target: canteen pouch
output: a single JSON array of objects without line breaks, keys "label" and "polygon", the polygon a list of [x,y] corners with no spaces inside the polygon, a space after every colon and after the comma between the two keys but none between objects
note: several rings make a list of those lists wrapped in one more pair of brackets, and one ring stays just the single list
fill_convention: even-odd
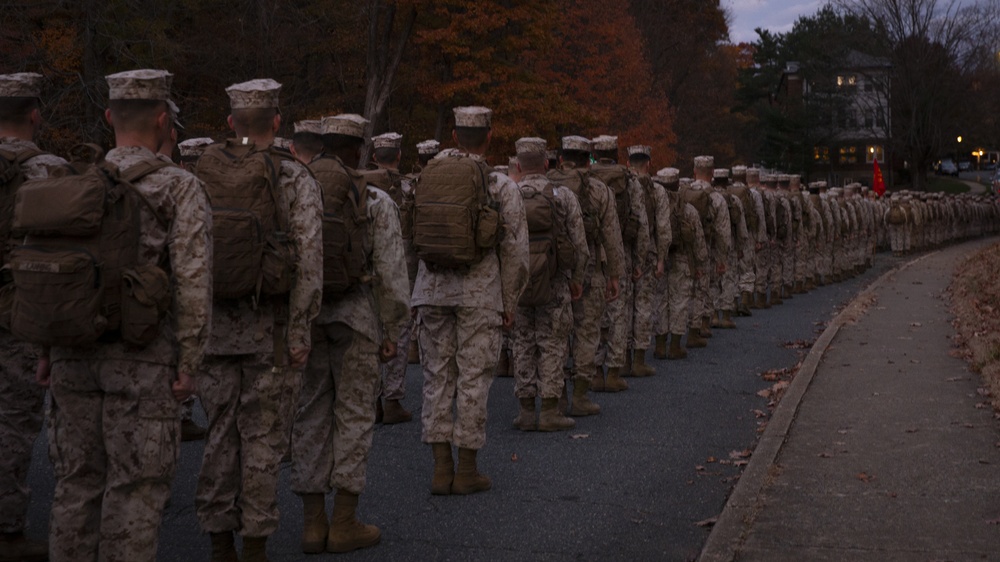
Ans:
[{"label": "canteen pouch", "polygon": [[261,263],[262,283],[261,292],[266,295],[279,295],[288,293],[294,284],[296,270],[294,245],[284,233],[279,232],[272,236],[267,238],[264,245]]},{"label": "canteen pouch", "polygon": [[168,309],[171,301],[170,283],[167,274],[159,267],[148,265],[125,270],[122,274],[121,321],[121,337],[127,343],[141,347],[148,345],[158,336],[160,324]]},{"label": "canteen pouch", "polygon": [[501,226],[501,218],[498,210],[488,206],[485,206],[480,209],[476,231],[476,244],[478,248],[485,249],[494,248],[499,242]]}]

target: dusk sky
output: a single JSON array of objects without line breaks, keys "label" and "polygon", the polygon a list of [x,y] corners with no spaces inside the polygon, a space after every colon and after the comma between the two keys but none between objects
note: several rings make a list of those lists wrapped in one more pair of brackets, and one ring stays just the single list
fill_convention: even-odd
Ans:
[{"label": "dusk sky", "polygon": [[784,32],[789,31],[794,23],[800,16],[815,14],[825,2],[824,0],[723,0],[723,5],[729,9],[731,16],[730,38],[733,43],[752,42],[758,38],[754,30],[758,27],[777,32]]}]

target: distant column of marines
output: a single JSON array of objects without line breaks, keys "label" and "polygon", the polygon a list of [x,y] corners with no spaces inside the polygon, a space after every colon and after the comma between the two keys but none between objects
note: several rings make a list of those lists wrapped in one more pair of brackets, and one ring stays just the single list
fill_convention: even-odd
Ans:
[{"label": "distant column of marines", "polygon": [[[504,169],[485,162],[492,140],[492,111],[482,107],[455,107],[450,149],[432,139],[416,144],[419,164],[411,174],[401,173],[402,136],[389,132],[369,139],[364,117],[345,114],[295,122],[291,139],[281,139],[280,84],[265,78],[228,87],[231,136],[220,143],[204,137],[177,143],[179,110],[171,99],[172,74],[158,69],[110,74],[107,118],[116,142],[107,154],[67,161],[37,149],[43,77],[32,73],[0,75],[0,347],[0,560],[153,560],[183,435],[206,440],[193,511],[211,543],[212,561],[267,561],[267,538],[277,529],[279,472],[283,458],[291,462],[291,488],[303,505],[302,552],[346,552],[378,544],[382,531],[357,519],[375,425],[410,422],[412,415],[404,406],[407,362],[422,367],[421,438],[431,449],[430,493],[466,495],[491,489],[492,481],[478,469],[477,453],[486,443],[487,397],[496,374],[511,376],[519,411],[512,425],[520,431],[562,431],[601,411],[592,393],[628,391],[627,378],[655,375],[652,359],[681,360],[741,317],[866,271],[881,248],[898,256],[1000,230],[1000,202],[989,196],[898,191],[881,198],[856,182],[839,188],[756,167],[716,168],[712,156],[697,156],[689,179],[670,166],[654,173],[650,146],[620,147],[616,136],[564,136],[555,152],[543,138],[521,137]],[[46,386],[50,390],[49,455],[57,479],[47,543],[26,537],[27,475],[34,440],[41,429]],[[207,431],[198,429],[182,406],[198,396],[208,419]],[[362,150],[371,142],[372,164],[360,170]],[[176,144],[181,162],[170,161]]]}]

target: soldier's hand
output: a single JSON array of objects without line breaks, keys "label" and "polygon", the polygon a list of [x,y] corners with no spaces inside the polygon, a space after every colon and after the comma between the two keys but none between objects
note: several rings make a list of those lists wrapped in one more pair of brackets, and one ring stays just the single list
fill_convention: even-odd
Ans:
[{"label": "soldier's hand", "polygon": [[502,315],[502,326],[505,331],[510,331],[514,324],[514,313],[504,312]]},{"label": "soldier's hand", "polygon": [[387,339],[384,339],[380,347],[379,353],[380,355],[380,360],[384,363],[388,362],[394,358],[397,354],[397,344],[394,342]]},{"label": "soldier's hand", "polygon": [[582,284],[571,281],[570,280],[569,285],[571,301],[577,301],[582,298],[584,289]]},{"label": "soldier's hand", "polygon": [[726,265],[723,263],[719,263],[716,268],[716,271],[718,275],[723,275],[726,271]]},{"label": "soldier's hand", "polygon": [[193,396],[196,390],[196,384],[195,379],[186,373],[178,371],[176,380],[173,381],[172,386],[172,390],[174,397],[178,402],[182,402]]},{"label": "soldier's hand", "polygon": [[636,266],[633,270],[632,275],[632,279],[637,281],[638,280],[643,276],[643,272],[641,268],[637,267]]},{"label": "soldier's hand", "polygon": [[613,302],[619,297],[620,291],[619,281],[617,277],[611,277],[607,282],[605,294],[606,302]]},{"label": "soldier's hand", "polygon": [[289,366],[293,368],[301,368],[306,365],[311,348],[307,347],[291,347],[289,350]]},{"label": "soldier's hand", "polygon": [[35,377],[38,385],[47,388],[50,386],[51,372],[51,364],[49,356],[41,356],[38,360]]},{"label": "soldier's hand", "polygon": [[659,279],[663,276],[665,269],[665,263],[663,259],[658,259],[657,261],[656,268],[654,274],[655,278]]}]

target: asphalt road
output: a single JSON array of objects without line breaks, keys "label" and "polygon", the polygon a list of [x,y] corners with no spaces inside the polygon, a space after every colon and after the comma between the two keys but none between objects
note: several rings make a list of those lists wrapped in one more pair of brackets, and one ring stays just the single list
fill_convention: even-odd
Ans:
[{"label": "asphalt road", "polygon": [[[657,376],[631,380],[628,392],[595,395],[603,410],[599,416],[579,419],[574,431],[558,433],[523,433],[510,426],[517,411],[512,378],[496,378],[490,395],[487,445],[479,455],[479,469],[493,479],[492,491],[465,497],[432,497],[429,492],[432,463],[430,448],[420,443],[419,406],[421,375],[418,366],[409,366],[405,405],[415,413],[415,422],[377,428],[359,514],[364,522],[377,524],[383,532],[380,546],[350,554],[305,556],[300,552],[301,504],[287,486],[288,466],[283,467],[280,493],[281,525],[268,544],[271,560],[512,560],[691,560],[697,556],[710,530],[696,523],[718,516],[740,472],[736,466],[706,462],[709,457],[728,460],[730,453],[754,447],[760,420],[753,411],[767,411],[767,401],[756,393],[772,384],[758,377],[763,371],[794,366],[807,351],[786,344],[799,340],[812,341],[845,302],[862,287],[899,261],[882,253],[871,270],[854,279],[797,296],[780,306],[737,320],[738,330],[717,330],[707,349],[691,351],[687,361],[653,361]],[[164,561],[208,560],[209,539],[200,533],[192,504],[201,459],[202,443],[184,443],[170,503],[164,517],[158,559]],[[29,515],[29,536],[44,537],[53,485],[44,436],[37,443],[30,481],[34,494]]]}]

